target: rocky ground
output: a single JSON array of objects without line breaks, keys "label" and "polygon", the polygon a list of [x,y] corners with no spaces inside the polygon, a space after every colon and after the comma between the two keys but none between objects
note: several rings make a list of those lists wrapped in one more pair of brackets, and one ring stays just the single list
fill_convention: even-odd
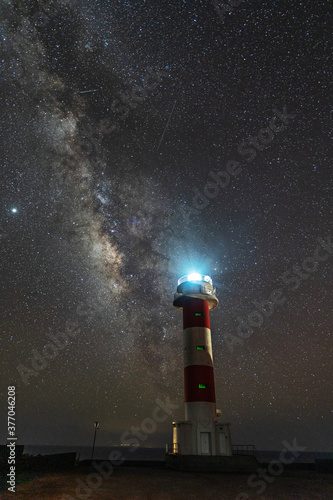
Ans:
[{"label": "rocky ground", "polygon": [[133,467],[119,466],[110,471],[104,471],[105,478],[94,469],[89,467],[80,467],[68,473],[53,473],[37,475],[26,473],[18,476],[15,495],[3,489],[5,485],[2,480],[2,490],[0,497],[3,500],[13,499],[18,500],[146,500],[245,500],[249,498],[264,500],[333,500],[333,475],[325,474],[310,474],[306,477],[287,477],[283,475],[274,479],[270,484],[263,481],[256,480],[251,487],[247,483],[249,475],[225,474],[193,473],[178,472],[156,467]]}]

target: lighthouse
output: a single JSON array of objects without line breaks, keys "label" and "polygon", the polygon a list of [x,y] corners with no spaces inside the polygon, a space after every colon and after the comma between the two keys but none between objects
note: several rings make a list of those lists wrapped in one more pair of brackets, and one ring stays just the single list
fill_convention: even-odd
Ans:
[{"label": "lighthouse", "polygon": [[173,440],[172,449],[168,452],[177,455],[213,456],[217,455],[232,456],[232,449],[230,431],[230,424],[220,422],[222,412],[216,409],[214,370],[210,322],[210,311],[218,306],[219,301],[216,296],[216,291],[210,276],[193,273],[182,277],[178,280],[178,284],[173,303],[176,308],[183,311],[183,343],[185,420],[180,422],[173,422]]}]

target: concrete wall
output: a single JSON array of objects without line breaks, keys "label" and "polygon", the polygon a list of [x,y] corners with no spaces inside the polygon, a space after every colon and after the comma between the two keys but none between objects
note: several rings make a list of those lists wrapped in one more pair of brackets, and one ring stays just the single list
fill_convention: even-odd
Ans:
[{"label": "concrete wall", "polygon": [[224,456],[215,456],[173,455],[168,455],[167,453],[165,463],[167,468],[183,471],[194,472],[207,472],[242,473],[246,474],[251,473],[256,473],[260,466],[254,456],[236,455],[230,457]]}]

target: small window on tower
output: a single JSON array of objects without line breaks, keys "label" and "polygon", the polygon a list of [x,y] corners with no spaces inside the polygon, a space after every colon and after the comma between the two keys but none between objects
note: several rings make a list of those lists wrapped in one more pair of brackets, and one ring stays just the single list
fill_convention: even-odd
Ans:
[{"label": "small window on tower", "polygon": [[206,388],[206,384],[199,384],[199,389],[205,389]]},{"label": "small window on tower", "polygon": [[198,317],[202,316],[202,313],[195,313],[195,316],[199,316]]},{"label": "small window on tower", "polygon": [[196,346],[196,349],[199,350],[204,350],[205,348],[205,347],[201,345],[202,346]]}]

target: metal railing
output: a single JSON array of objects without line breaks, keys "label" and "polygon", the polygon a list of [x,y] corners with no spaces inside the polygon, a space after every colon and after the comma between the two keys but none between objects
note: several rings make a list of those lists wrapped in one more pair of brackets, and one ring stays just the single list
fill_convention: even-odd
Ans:
[{"label": "metal railing", "polygon": [[232,450],[233,454],[247,455],[251,455],[254,456],[259,463],[262,463],[263,461],[262,457],[261,457],[256,448],[255,445],[232,445]]}]

